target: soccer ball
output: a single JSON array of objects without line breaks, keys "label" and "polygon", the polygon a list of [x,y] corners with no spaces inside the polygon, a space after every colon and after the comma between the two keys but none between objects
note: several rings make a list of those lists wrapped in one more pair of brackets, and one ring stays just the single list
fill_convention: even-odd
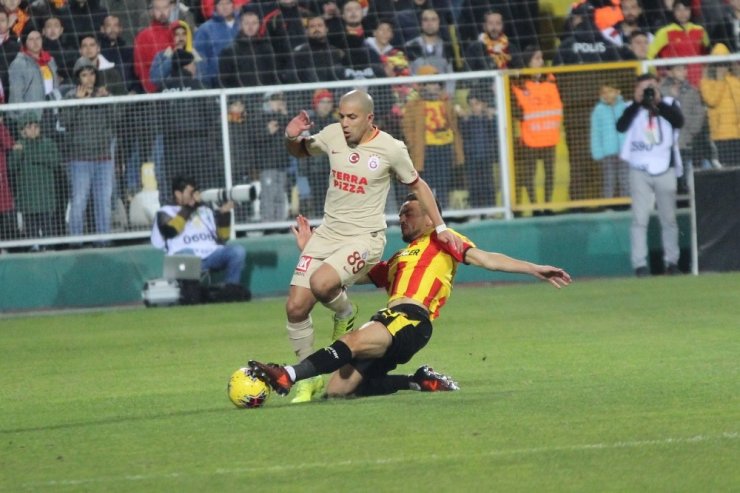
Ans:
[{"label": "soccer ball", "polygon": [[250,368],[240,368],[231,375],[227,388],[228,396],[232,403],[239,408],[257,408],[262,406],[270,395],[270,388],[264,382],[253,376]]}]

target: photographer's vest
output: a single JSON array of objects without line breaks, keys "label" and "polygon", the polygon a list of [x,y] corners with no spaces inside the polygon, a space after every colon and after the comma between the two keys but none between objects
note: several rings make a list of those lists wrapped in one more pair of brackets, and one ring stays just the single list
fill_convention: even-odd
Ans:
[{"label": "photographer's vest", "polygon": [[517,102],[522,111],[522,118],[520,128],[521,138],[525,146],[535,148],[551,147],[557,145],[560,138],[560,128],[562,120],[562,103],[557,86],[553,81],[549,80],[538,82],[531,80],[526,80],[522,86],[512,86]]},{"label": "photographer's vest", "polygon": [[[620,158],[628,163],[632,168],[644,171],[653,176],[661,175],[667,171],[671,166],[675,167],[676,176],[680,176],[684,173],[678,146],[678,133],[665,118],[658,116],[650,116],[648,110],[641,107],[625,134],[625,139],[620,152]],[[663,97],[661,101],[670,106],[675,100],[670,97]]]},{"label": "photographer's vest", "polygon": [[[196,209],[185,223],[184,231],[175,237],[167,240],[162,236],[156,220],[152,230],[151,243],[157,248],[164,249],[167,255],[189,250],[195,255],[201,258],[206,258],[222,246],[217,243],[216,233],[217,229],[213,212],[209,207],[201,206]],[[160,208],[158,212],[163,212],[171,217],[177,216],[181,206],[167,205]]]}]

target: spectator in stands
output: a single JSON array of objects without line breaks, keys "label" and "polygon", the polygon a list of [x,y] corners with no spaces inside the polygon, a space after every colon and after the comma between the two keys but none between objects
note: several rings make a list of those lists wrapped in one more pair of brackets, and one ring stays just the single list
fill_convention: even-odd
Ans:
[{"label": "spectator in stands", "polygon": [[619,157],[624,138],[624,134],[617,132],[616,123],[624,111],[626,105],[616,84],[607,82],[602,84],[599,91],[599,100],[596,104],[591,114],[591,121],[590,141],[592,158],[601,165],[603,189],[602,198],[626,197],[629,193],[628,166]]},{"label": "spectator in stands", "polygon": [[17,38],[10,29],[9,16],[5,9],[0,8],[0,81],[4,89],[7,93],[9,86],[9,76],[8,71],[10,65],[20,50],[20,47]]},{"label": "spectator in stands", "polygon": [[151,234],[151,242],[153,246],[164,250],[167,255],[180,254],[191,254],[202,258],[201,268],[204,272],[211,271],[225,271],[224,286],[221,298],[231,301],[245,300],[249,297],[241,282],[241,276],[245,264],[246,252],[243,246],[236,244],[226,244],[231,235],[231,215],[234,205],[233,201],[228,201],[215,210],[201,202],[199,185],[194,178],[184,175],[174,176],[171,188],[173,201],[158,210]]},{"label": "spectator in stands", "polygon": [[496,194],[494,186],[493,165],[498,162],[498,137],[496,123],[495,109],[489,106],[489,100],[491,95],[479,90],[473,90],[468,93],[467,99],[468,107],[459,111],[459,124],[463,142],[464,150],[466,186],[469,192],[469,205],[474,208],[491,207],[496,205]]},{"label": "spectator in stands", "polygon": [[14,38],[20,38],[26,30],[26,26],[31,26],[35,23],[31,22],[32,15],[27,3],[22,0],[0,0],[0,7],[6,12],[11,32]]},{"label": "spectator in stands", "polygon": [[[183,174],[191,176],[205,188],[220,186],[224,183],[223,166],[218,166],[214,158],[217,154],[215,135],[220,133],[218,114],[218,108],[214,101],[207,98],[195,97],[184,99],[174,99],[163,102],[163,119],[165,170],[167,184],[159,190],[170,188],[174,176]],[[171,61],[171,76],[163,82],[163,92],[187,92],[205,89],[203,85],[196,77],[197,71],[194,55],[187,51],[179,49],[173,53]]]},{"label": "spectator in stands", "polygon": [[201,74],[201,79],[207,87],[216,87],[218,83],[218,63],[219,57],[224,48],[230,46],[240,29],[239,17],[235,13],[232,0],[216,0],[215,12],[211,19],[202,24],[195,33],[194,44],[196,51],[204,59],[203,67],[204,73]]},{"label": "spectator in stands", "polygon": [[440,34],[440,18],[437,11],[430,9],[422,10],[421,17],[421,34],[417,37],[410,40],[404,46],[404,50],[411,63],[410,67],[412,75],[416,75],[420,67],[427,66],[432,66],[436,68],[438,73],[453,73],[453,67],[451,61],[453,57],[452,49],[451,45],[442,38]]},{"label": "spectator in stands", "polygon": [[102,55],[107,59],[114,63],[120,74],[127,91],[136,93],[141,92],[141,87],[134,73],[134,56],[133,48],[121,37],[122,29],[120,20],[117,16],[109,15],[104,19],[101,29],[99,40]]},{"label": "spectator in stands", "polygon": [[[461,166],[465,163],[462,137],[459,129],[457,116],[452,101],[440,82],[433,81],[420,84],[418,92],[407,101],[404,109],[403,132],[414,166],[435,193],[443,209],[448,206],[449,194],[453,188],[453,166]],[[436,67],[428,65],[420,68],[417,75],[433,75],[439,73]]]},{"label": "spectator in stands", "polygon": [[678,144],[684,166],[692,165],[692,151],[706,120],[706,111],[699,91],[687,81],[688,71],[686,64],[680,64],[669,67],[666,75],[659,85],[660,93],[671,97],[678,102],[684,117],[684,123],[679,135]]},{"label": "spectator in stands", "polygon": [[82,36],[89,35],[95,36],[99,32],[105,18],[108,14],[107,9],[101,7],[98,0],[70,0],[68,5],[69,11],[70,26],[69,33],[77,43],[81,40]]},{"label": "spectator in stands", "polygon": [[170,27],[173,37],[173,44],[165,49],[158,52],[153,59],[150,71],[150,79],[157,87],[161,89],[166,78],[170,77],[172,71],[171,58],[175,50],[184,50],[193,54],[197,68],[196,75],[197,79],[203,82],[202,74],[205,64],[203,60],[193,46],[193,38],[188,24],[184,21],[179,20],[171,23]]},{"label": "spectator in stands", "polygon": [[[700,82],[700,91],[703,99],[708,108],[708,116],[711,140],[716,144],[719,162],[726,167],[740,164],[740,78],[738,74],[740,69],[736,63],[713,63],[705,66],[704,75]],[[724,55],[729,54],[729,50],[723,44],[717,44],[712,51],[712,55]]]},{"label": "spectator in stands", "polygon": [[71,83],[72,79],[71,69],[79,56],[76,44],[69,36],[64,35],[64,30],[61,20],[57,17],[48,17],[44,22],[42,32],[42,49],[50,54],[54,59],[57,64],[58,72],[60,79],[60,84]]},{"label": "spectator in stands", "polygon": [[152,0],[150,9],[151,21],[149,26],[138,33],[134,42],[134,71],[146,92],[151,93],[157,91],[157,87],[150,79],[150,68],[156,53],[172,45],[173,41],[172,33],[169,27],[169,20],[173,7],[171,0]]},{"label": "spectator in stands", "polygon": [[16,145],[11,133],[4,123],[2,114],[0,114],[0,239],[10,239],[15,237],[17,233],[17,220],[15,216],[13,190],[11,187],[9,177],[12,172],[7,165],[6,156]]},{"label": "spectator in stands", "polygon": [[[216,0],[201,0],[200,5],[201,12],[203,19],[208,20],[213,16],[215,8]],[[256,3],[257,0],[233,0],[233,6],[236,12],[241,11],[242,7],[249,4],[254,1]]]},{"label": "spectator in stands", "polygon": [[733,53],[740,52],[740,0],[730,0],[728,5],[724,6],[721,22],[712,29],[710,38],[713,43],[722,43]]},{"label": "spectator in stands", "polygon": [[649,41],[652,41],[653,36],[651,31],[651,27],[646,16],[645,16],[638,0],[621,0],[620,5],[623,19],[615,24],[604,29],[600,32],[606,40],[619,47],[628,44],[632,34],[638,31],[642,31],[648,34]]},{"label": "spectator in stands", "polygon": [[245,183],[254,181],[259,179],[257,168],[258,163],[261,157],[254,152],[255,146],[255,136],[258,130],[254,110],[246,105],[244,100],[240,98],[229,99],[228,114],[229,136],[233,175],[236,183]]},{"label": "spectator in stands", "polygon": [[284,130],[290,120],[284,95],[279,92],[269,92],[264,95],[259,127],[257,131],[255,153],[261,156],[259,169],[261,186],[260,205],[260,217],[263,222],[282,221],[287,220],[287,196],[288,184],[286,171],[289,163],[289,157],[285,155]]},{"label": "spectator in stands", "polygon": [[16,177],[16,205],[18,212],[22,213],[25,237],[34,238],[54,235],[55,210],[57,206],[57,187],[56,178],[60,160],[56,143],[51,139],[41,135],[40,121],[35,113],[24,113],[19,119],[20,138],[14,147],[9,159],[10,170]]},{"label": "spectator in stands", "polygon": [[[364,39],[365,46],[368,48],[371,62],[385,67],[387,64],[387,58],[400,53],[405,58],[405,54],[391,43],[394,36],[394,24],[392,20],[388,19],[380,19],[370,37]],[[386,76],[394,76],[394,74],[386,70]]]},{"label": "spectator in stands", "polygon": [[457,23],[459,27],[461,39],[466,44],[477,40],[482,32],[481,28],[485,13],[491,11],[500,13],[506,23],[506,33],[511,42],[519,48],[539,43],[538,32],[538,24],[540,17],[538,0],[503,1],[497,0],[462,0],[460,12]]},{"label": "spectator in stands", "polygon": [[250,87],[262,85],[274,85],[282,82],[289,83],[293,81],[290,79],[291,73],[278,73],[276,66],[275,53],[269,40],[259,37],[260,19],[256,12],[246,11],[240,16],[240,30],[232,45],[223,50],[219,58],[219,74],[220,86],[225,88],[242,87]]},{"label": "spectator in stands", "polygon": [[[57,65],[52,56],[42,49],[42,34],[34,27],[29,27],[21,37],[21,46],[20,51],[9,67],[9,103],[22,103],[44,101],[53,91],[58,89],[59,81]],[[41,118],[42,110],[32,110]]]},{"label": "spectator in stands", "polygon": [[650,42],[650,34],[643,31],[639,30],[633,32],[630,36],[628,44],[619,48],[620,56],[622,60],[637,60],[642,61],[646,60]]},{"label": "spectator in stands", "polygon": [[[563,117],[562,113],[563,105],[557,85],[552,75],[546,76],[540,73],[536,73],[530,76],[524,77],[512,86],[512,91],[515,97],[516,105],[515,114],[519,117],[520,139],[517,149],[519,155],[516,161],[516,203],[521,204],[521,187],[524,187],[528,194],[530,203],[535,204],[537,200],[534,184],[534,179],[538,161],[542,160],[545,173],[544,202],[551,203],[554,187],[555,147],[560,139],[560,129]],[[529,46],[522,53],[522,61],[527,68],[538,69],[544,66],[543,52],[536,46]],[[585,132],[579,137],[584,140]]]},{"label": "spectator in stands", "polygon": [[438,29],[446,40],[449,40],[450,25],[454,28],[454,21],[452,17],[452,10],[450,0],[411,0],[410,4],[407,8],[396,9],[396,13],[395,20],[397,28],[395,33],[398,38],[393,40],[396,44],[402,45],[419,36],[423,33],[423,12],[426,10],[434,10],[438,15]]},{"label": "spectator in stands", "polygon": [[298,47],[306,42],[306,38],[309,34],[307,26],[304,22],[316,14],[298,4],[298,0],[277,0],[275,8],[265,13],[260,28],[260,37],[266,37],[271,42],[279,61],[284,56],[288,55]]},{"label": "spectator in stands", "polygon": [[626,109],[617,122],[617,130],[626,134],[620,157],[630,165],[630,192],[632,200],[631,253],[631,263],[636,275],[641,278],[649,275],[647,230],[651,212],[656,203],[660,222],[666,274],[679,274],[678,262],[680,255],[676,214],[677,178],[682,175],[683,169],[677,143],[678,131],[683,126],[683,116],[679,106],[670,96],[661,96],[655,76],[651,74],[644,74],[638,77],[633,101]]},{"label": "spectator in stands", "polygon": [[94,35],[86,34],[81,37],[80,44],[79,54],[83,57],[88,59],[95,67],[97,71],[96,76],[96,83],[97,87],[106,87],[107,91],[110,95],[124,95],[127,91],[119,70],[116,68],[114,63],[106,59],[100,52],[100,48],[97,39]]},{"label": "spectator in stands", "polygon": [[[708,53],[710,44],[708,35],[702,26],[691,22],[691,0],[675,0],[673,7],[674,22],[658,30],[649,47],[648,54],[648,59],[659,58],[686,57],[703,55]],[[693,64],[689,66],[688,80],[692,85],[697,86],[701,77],[701,65]]]},{"label": "spectator in stands", "polygon": [[518,55],[518,47],[511,43],[508,37],[505,33],[503,16],[497,11],[488,11],[484,13],[481,33],[478,38],[470,43],[466,51],[465,58],[469,69],[474,71],[485,70],[505,69],[511,66],[512,58]]},{"label": "spectator in stands", "polygon": [[590,3],[585,2],[581,4],[571,12],[571,24],[573,28],[571,34],[563,39],[558,48],[552,65],[563,65],[617,61],[621,58],[615,45],[606,41],[603,37],[593,21],[593,8]]},{"label": "spectator in stands", "polygon": [[366,30],[363,24],[363,10],[362,6],[358,0],[347,0],[341,8],[341,18],[334,17],[327,21],[328,39],[330,43],[344,51],[349,64],[354,67],[363,66],[368,66],[370,62],[368,49],[365,44],[366,34]]},{"label": "spectator in stands", "polygon": [[[114,173],[114,163],[112,153],[115,123],[113,105],[82,105],[62,108],[61,115],[64,126],[69,156],[69,170],[72,193],[69,215],[69,233],[75,236],[84,234],[84,218],[90,192],[92,190],[94,205],[95,231],[99,234],[109,233],[111,225],[111,210]],[[109,91],[103,86],[97,86],[97,69],[89,59],[80,56],[73,69],[73,74],[77,85],[65,95],[65,99],[76,99],[81,100],[109,96]]]},{"label": "spectator in stands", "polygon": [[328,43],[326,23],[322,17],[316,16],[308,19],[307,30],[308,41],[298,46],[295,51],[293,56],[298,79],[302,82],[330,81],[343,79],[346,66],[346,60],[342,51]]},{"label": "spectator in stands", "polygon": [[[324,208],[324,203],[329,183],[326,177],[330,165],[328,154],[321,153],[299,161],[299,165],[304,166],[302,173],[308,177],[310,196],[305,208],[301,207],[302,214],[308,217],[322,217]],[[325,89],[315,90],[312,99],[312,107],[313,111],[309,113],[314,128],[324,128],[328,125],[338,121],[335,110],[333,93]]]}]

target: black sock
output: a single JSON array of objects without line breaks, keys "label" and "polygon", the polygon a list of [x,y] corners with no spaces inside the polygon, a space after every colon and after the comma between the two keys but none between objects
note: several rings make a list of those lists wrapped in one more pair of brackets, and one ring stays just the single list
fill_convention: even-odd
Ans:
[{"label": "black sock", "polygon": [[299,364],[293,366],[296,373],[296,381],[311,377],[320,374],[332,373],[352,361],[352,353],[348,346],[340,340],[333,343],[329,346],[319,350],[309,356]]},{"label": "black sock", "polygon": [[384,377],[365,379],[358,387],[354,393],[358,396],[368,396],[389,395],[401,390],[410,390],[411,376],[405,375],[385,375]]}]

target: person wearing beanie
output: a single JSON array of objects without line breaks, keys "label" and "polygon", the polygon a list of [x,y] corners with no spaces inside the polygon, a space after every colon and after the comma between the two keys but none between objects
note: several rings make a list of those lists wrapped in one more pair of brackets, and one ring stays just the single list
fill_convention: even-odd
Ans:
[{"label": "person wearing beanie", "polygon": [[[62,108],[60,112],[62,125],[64,125],[69,163],[69,172],[71,184],[71,199],[69,225],[69,233],[74,236],[79,236],[85,233],[84,217],[89,197],[92,192],[94,207],[95,234],[105,234],[110,232],[111,224],[111,209],[114,173],[114,161],[111,153],[115,134],[114,105],[108,104],[82,105]],[[73,76],[76,86],[67,92],[65,99],[84,99],[104,97],[110,94],[106,87],[97,85],[98,71],[91,60],[83,56],[76,61],[73,68]]]},{"label": "person wearing beanie", "polygon": [[[9,103],[23,103],[44,101],[59,85],[57,65],[52,56],[42,49],[42,33],[34,27],[30,27],[21,35],[21,47],[20,51],[9,67]],[[33,110],[40,118],[43,110]]]}]

